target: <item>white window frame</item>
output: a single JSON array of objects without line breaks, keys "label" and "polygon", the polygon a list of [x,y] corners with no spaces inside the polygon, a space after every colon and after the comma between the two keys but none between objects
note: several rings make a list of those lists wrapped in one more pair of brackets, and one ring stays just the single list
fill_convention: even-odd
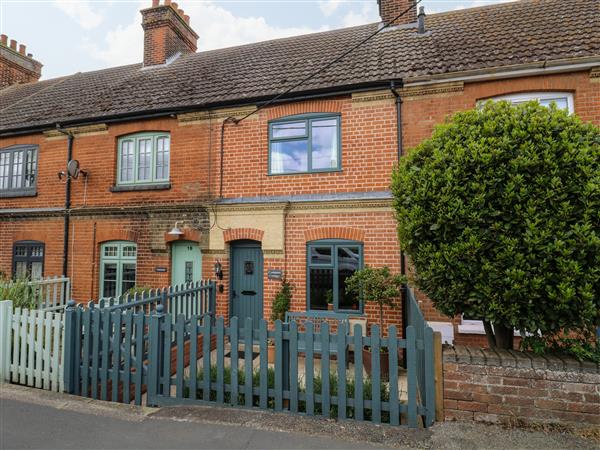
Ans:
[{"label": "white window frame", "polygon": [[568,92],[557,92],[553,91],[551,92],[525,92],[521,93],[504,95],[491,98],[494,101],[500,101],[505,100],[515,104],[517,104],[533,100],[548,100],[560,98],[565,98],[567,101],[567,109],[570,115],[575,112],[574,105],[574,98],[572,93]]}]

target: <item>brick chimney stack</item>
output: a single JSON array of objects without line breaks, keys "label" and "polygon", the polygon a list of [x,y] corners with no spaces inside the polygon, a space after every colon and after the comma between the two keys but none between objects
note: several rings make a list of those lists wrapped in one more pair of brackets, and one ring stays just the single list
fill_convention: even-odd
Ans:
[{"label": "brick chimney stack", "polygon": [[39,80],[41,73],[42,64],[34,59],[31,53],[26,53],[26,46],[22,44],[17,45],[17,41],[13,39],[9,41],[7,35],[3,34],[0,37],[0,89],[13,84],[33,82]]},{"label": "brick chimney stack", "polygon": [[183,54],[196,52],[198,36],[189,25],[189,16],[185,15],[183,10],[178,8],[177,3],[166,0],[161,5],[159,0],[153,0],[151,8],[141,10],[142,18],[142,25],[144,32],[144,67],[164,64],[178,52]]},{"label": "brick chimney stack", "polygon": [[394,25],[399,25],[417,22],[417,9],[415,5],[415,0],[377,0],[379,7],[379,13],[382,20],[385,24],[392,22],[393,19],[412,6],[412,9],[405,14],[399,19],[394,22]]}]

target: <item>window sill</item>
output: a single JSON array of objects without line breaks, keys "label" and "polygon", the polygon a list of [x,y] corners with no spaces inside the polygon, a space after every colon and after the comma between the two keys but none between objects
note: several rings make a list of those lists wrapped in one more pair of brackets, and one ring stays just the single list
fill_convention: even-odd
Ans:
[{"label": "window sill", "polygon": [[110,191],[113,192],[126,192],[137,191],[160,190],[167,190],[171,188],[171,184],[167,182],[168,183],[144,184],[120,185],[111,186]]},{"label": "window sill", "polygon": [[33,197],[37,196],[37,191],[35,190],[13,190],[11,191],[0,191],[0,198],[6,198],[27,197]]},{"label": "window sill", "polygon": [[359,310],[337,311],[325,310],[309,310],[305,312],[310,316],[317,317],[351,317],[360,316],[364,315],[364,311]]},{"label": "window sill", "polygon": [[266,175],[275,177],[280,176],[284,176],[305,175],[318,174],[342,172],[344,170],[340,169],[324,169],[322,170],[316,170],[300,172],[277,173],[270,173],[270,172]]}]

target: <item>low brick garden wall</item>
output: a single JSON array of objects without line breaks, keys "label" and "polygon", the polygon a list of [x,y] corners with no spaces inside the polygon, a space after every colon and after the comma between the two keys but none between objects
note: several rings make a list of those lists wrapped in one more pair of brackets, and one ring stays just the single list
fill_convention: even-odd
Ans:
[{"label": "low brick garden wall", "polygon": [[477,421],[496,423],[519,423],[523,424],[552,423],[583,426],[596,426],[600,424],[600,366],[591,362],[580,362],[574,359],[552,356],[541,357],[527,352],[483,349],[459,346],[453,347],[445,346],[443,353],[443,380],[445,420]]}]

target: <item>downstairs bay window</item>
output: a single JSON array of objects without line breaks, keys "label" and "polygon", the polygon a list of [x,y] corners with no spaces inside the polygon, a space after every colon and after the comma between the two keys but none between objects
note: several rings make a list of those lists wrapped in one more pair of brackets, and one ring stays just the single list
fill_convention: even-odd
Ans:
[{"label": "downstairs bay window", "polygon": [[363,267],[363,247],[361,243],[353,241],[331,240],[321,240],[310,242],[307,247],[307,282],[308,310],[317,311],[325,311],[329,309],[341,313],[362,313],[362,303],[358,295],[346,292],[345,280],[357,271]]}]

